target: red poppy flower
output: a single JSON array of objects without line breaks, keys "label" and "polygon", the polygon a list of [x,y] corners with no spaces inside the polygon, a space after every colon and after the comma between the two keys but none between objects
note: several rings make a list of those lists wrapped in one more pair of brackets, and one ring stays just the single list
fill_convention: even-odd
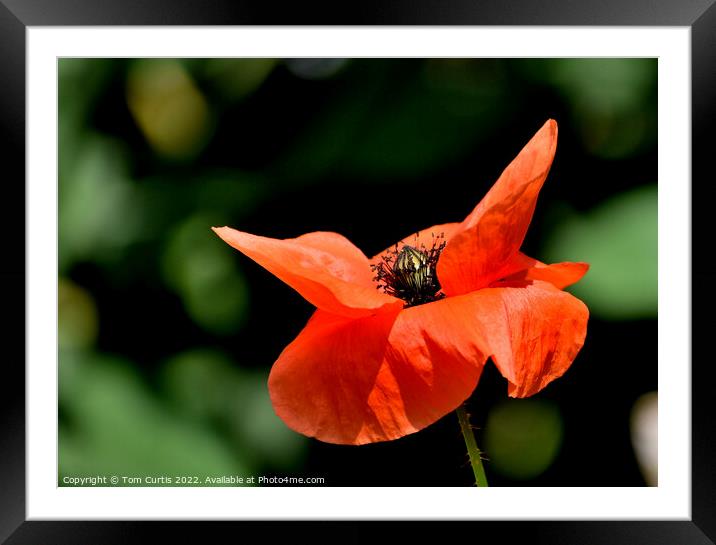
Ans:
[{"label": "red poppy flower", "polygon": [[488,356],[508,382],[508,394],[513,397],[530,397],[567,370],[585,341],[588,311],[584,303],[561,289],[579,280],[589,268],[585,263],[544,264],[519,252],[535,208],[537,197],[550,168],[556,148],[557,123],[550,119],[509,165],[485,197],[462,222],[432,226],[399,242],[391,249],[371,259],[340,234],[319,231],[284,240],[265,238],[225,227],[213,229],[224,240],[299,292],[317,309],[297,338],[282,351],[267,381],[276,414],[295,431],[330,443],[359,444],[396,439],[424,428],[456,408],[473,393]]}]

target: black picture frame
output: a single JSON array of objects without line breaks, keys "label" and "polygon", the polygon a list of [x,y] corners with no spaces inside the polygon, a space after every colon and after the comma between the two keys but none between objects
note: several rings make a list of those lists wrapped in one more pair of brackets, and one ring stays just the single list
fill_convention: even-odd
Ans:
[{"label": "black picture frame", "polygon": [[[25,522],[25,378],[23,362],[25,353],[25,239],[20,234],[25,226],[25,95],[26,26],[102,25],[365,25],[468,25],[685,26],[691,29],[692,83],[692,292],[699,295],[692,298],[692,514],[691,521],[489,522],[468,523],[470,528],[456,529],[484,539],[484,533],[532,543],[687,544],[716,543],[716,420],[712,416],[713,365],[705,340],[716,322],[711,306],[714,296],[709,286],[716,277],[716,266],[702,248],[710,248],[712,230],[707,222],[706,208],[716,199],[716,189],[710,167],[716,136],[711,126],[716,108],[716,8],[713,0],[609,0],[595,1],[551,0],[548,4],[527,0],[449,1],[434,0],[362,2],[351,11],[339,3],[289,4],[220,0],[0,0],[0,81],[4,82],[0,99],[0,153],[3,160],[3,212],[0,223],[5,233],[0,274],[4,286],[2,334],[7,346],[0,399],[0,542],[14,545],[28,543],[124,543],[141,541],[158,531],[165,540],[192,542],[204,539],[208,532],[227,527],[226,523],[106,522]],[[379,522],[335,522],[328,524],[302,523],[300,528],[314,538],[356,541],[393,531],[392,524]],[[271,524],[271,532],[293,529],[295,522],[244,523],[244,525]],[[416,525],[422,536],[445,537],[444,530]],[[262,527],[241,530],[266,532]]]}]

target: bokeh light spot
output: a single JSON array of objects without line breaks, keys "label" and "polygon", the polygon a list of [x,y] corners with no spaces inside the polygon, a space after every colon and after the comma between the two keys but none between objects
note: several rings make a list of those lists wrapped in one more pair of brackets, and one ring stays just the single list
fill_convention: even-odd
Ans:
[{"label": "bokeh light spot", "polygon": [[512,479],[523,480],[535,478],[547,470],[555,459],[560,449],[563,435],[563,421],[558,407],[544,400],[524,399],[512,399],[501,403],[492,408],[488,416],[485,432],[485,454],[489,460],[488,467]]},{"label": "bokeh light spot", "polygon": [[348,59],[336,58],[297,58],[293,59],[285,59],[285,63],[289,70],[295,75],[304,79],[326,79],[332,77],[342,70],[348,63]]},{"label": "bokeh light spot", "polygon": [[630,421],[631,437],[632,443],[640,469],[648,486],[658,486],[658,392],[648,392],[637,399],[632,408]]}]

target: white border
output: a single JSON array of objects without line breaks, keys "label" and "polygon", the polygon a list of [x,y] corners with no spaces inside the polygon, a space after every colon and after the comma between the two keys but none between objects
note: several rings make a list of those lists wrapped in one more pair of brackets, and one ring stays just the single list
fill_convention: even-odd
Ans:
[{"label": "white border", "polygon": [[[118,27],[72,28],[27,28],[28,151],[27,160],[27,519],[150,519],[310,518],[315,519],[669,519],[690,520],[690,226],[690,28],[412,27],[277,28],[237,27]],[[550,57],[571,56],[659,57],[659,319],[659,486],[651,488],[318,488],[60,488],[56,486],[57,402],[56,366],[57,176],[57,90],[56,57],[129,57],[156,56],[179,57],[242,56],[285,57],[442,57]],[[593,446],[609,457],[609,445],[602,444],[596,428]],[[604,360],[604,371],[619,381],[619,371]],[[604,402],[609,404],[609,392],[604,393]],[[584,469],[599,473],[599,466]]]}]

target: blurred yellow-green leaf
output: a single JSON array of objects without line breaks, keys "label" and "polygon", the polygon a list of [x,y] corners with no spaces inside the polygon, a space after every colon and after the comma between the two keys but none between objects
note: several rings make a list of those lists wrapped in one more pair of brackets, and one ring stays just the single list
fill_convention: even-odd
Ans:
[{"label": "blurred yellow-green leaf", "polygon": [[91,295],[84,289],[65,278],[60,278],[58,282],[58,340],[60,348],[88,348],[94,343],[98,332],[98,319],[97,310]]},{"label": "blurred yellow-green leaf", "polygon": [[127,101],[136,122],[149,143],[158,154],[173,159],[190,159],[197,155],[208,141],[213,126],[208,104],[203,95],[189,74],[178,61],[167,59],[144,59],[133,62],[128,76],[127,87]]}]

